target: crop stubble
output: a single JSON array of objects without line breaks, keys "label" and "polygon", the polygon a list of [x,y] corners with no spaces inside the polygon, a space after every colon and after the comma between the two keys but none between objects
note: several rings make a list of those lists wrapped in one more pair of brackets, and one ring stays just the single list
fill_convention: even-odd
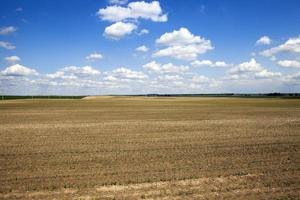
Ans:
[{"label": "crop stubble", "polygon": [[0,162],[0,198],[15,199],[51,199],[56,198],[93,199],[139,199],[144,198],[165,199],[196,199],[241,198],[245,199],[270,198],[299,198],[300,182],[300,99],[198,98],[104,97],[79,100],[14,100],[0,102]]}]

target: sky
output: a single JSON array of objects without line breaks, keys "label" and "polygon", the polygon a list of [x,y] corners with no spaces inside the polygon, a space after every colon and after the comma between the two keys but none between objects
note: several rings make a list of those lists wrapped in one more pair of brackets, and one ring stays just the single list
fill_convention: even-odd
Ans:
[{"label": "sky", "polygon": [[300,0],[190,0],[186,1],[168,0],[148,1],[124,0],[0,0],[0,95],[83,95],[173,93],[241,93],[300,92]]}]

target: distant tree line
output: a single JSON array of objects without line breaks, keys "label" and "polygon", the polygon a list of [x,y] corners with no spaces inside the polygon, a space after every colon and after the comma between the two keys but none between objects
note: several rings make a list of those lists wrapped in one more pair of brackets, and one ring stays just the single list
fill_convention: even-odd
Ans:
[{"label": "distant tree line", "polygon": [[181,97],[179,96],[188,97],[194,97],[192,96],[199,97],[239,97],[300,97],[300,93],[279,93],[275,92],[273,93],[253,93],[249,94],[235,93],[225,93],[207,94],[156,94],[138,95],[141,96],[146,96],[153,97],[151,96],[166,97]]},{"label": "distant tree line", "polygon": [[12,95],[0,95],[0,100],[5,100],[28,99],[81,99],[85,97],[86,96],[67,96],[51,95],[42,95],[34,96],[34,95],[32,96],[28,95],[24,96]]},{"label": "distant tree line", "polygon": [[[113,96],[135,96],[156,97],[243,97],[247,98],[268,97],[272,97],[293,98],[300,98],[300,93],[281,93],[276,92],[272,93],[253,93],[249,94],[243,93],[245,94],[239,93],[226,93],[206,94],[148,94],[128,95],[110,95]],[[49,95],[42,95],[32,96],[28,95],[24,96],[12,95],[0,95],[0,100],[4,100],[23,99],[81,99],[85,97],[87,96],[69,96]]]}]

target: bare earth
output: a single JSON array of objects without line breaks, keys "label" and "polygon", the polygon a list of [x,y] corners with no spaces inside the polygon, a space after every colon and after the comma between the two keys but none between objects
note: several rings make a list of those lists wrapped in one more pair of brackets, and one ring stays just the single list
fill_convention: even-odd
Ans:
[{"label": "bare earth", "polygon": [[173,98],[127,97],[91,97],[81,100],[16,100],[0,101],[0,199],[300,199],[300,99],[213,98],[183,97]]}]

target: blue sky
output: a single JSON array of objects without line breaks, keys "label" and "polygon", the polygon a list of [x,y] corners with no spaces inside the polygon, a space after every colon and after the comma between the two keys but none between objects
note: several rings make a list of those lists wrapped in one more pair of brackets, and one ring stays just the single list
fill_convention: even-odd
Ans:
[{"label": "blue sky", "polygon": [[204,1],[199,0],[179,1],[171,0],[149,1],[104,0],[75,0],[71,1],[45,0],[1,0],[0,8],[0,94],[67,94],[71,95],[84,94],[131,94],[154,93],[205,93],[228,92],[248,93],[265,92],[300,92],[300,2],[296,0],[253,0],[249,1],[227,0]]}]

